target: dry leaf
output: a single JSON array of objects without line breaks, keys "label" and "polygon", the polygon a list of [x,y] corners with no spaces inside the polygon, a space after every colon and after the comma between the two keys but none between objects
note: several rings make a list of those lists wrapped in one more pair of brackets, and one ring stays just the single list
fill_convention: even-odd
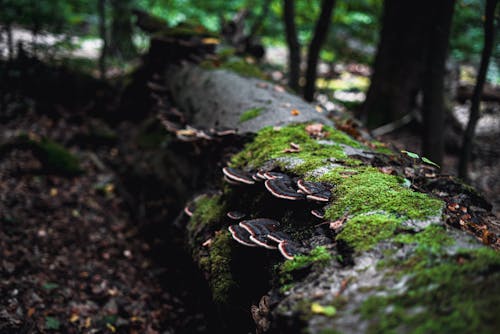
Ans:
[{"label": "dry leaf", "polygon": [[300,111],[296,109],[292,109],[291,111],[291,115],[293,116],[297,116],[300,115]]}]

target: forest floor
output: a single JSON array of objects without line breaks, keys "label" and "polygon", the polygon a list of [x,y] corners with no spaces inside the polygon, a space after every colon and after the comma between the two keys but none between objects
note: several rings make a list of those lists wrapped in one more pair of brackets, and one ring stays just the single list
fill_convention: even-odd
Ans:
[{"label": "forest floor", "polygon": [[[116,146],[86,147],[71,145],[71,152],[77,158],[84,173],[71,177],[45,172],[42,162],[30,151],[16,149],[5,154],[0,161],[0,281],[0,333],[172,333],[207,332],[207,320],[195,289],[189,288],[193,283],[193,269],[182,265],[170,265],[161,258],[172,258],[161,254],[173,251],[168,246],[151,243],[141,232],[141,223],[133,217],[119,188],[119,182],[113,170],[106,167],[100,157],[119,160]],[[55,142],[65,144],[82,135],[88,135],[90,126],[97,121],[89,117],[78,117],[62,112],[56,119],[29,111],[23,115],[0,125],[1,143],[20,134],[26,134],[32,139],[49,138]],[[177,257],[183,254],[172,254]]]}]

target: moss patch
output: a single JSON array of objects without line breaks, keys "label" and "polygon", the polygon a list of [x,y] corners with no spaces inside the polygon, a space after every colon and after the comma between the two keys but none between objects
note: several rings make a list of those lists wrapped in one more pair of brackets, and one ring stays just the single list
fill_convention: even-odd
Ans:
[{"label": "moss patch", "polygon": [[348,221],[341,233],[339,233],[336,239],[341,240],[360,251],[369,249],[380,241],[391,238],[399,225],[401,220],[396,218],[396,217],[384,214],[372,214],[370,215],[360,215],[353,218]]},{"label": "moss patch", "polygon": [[82,172],[78,159],[65,148],[57,143],[48,139],[44,139],[39,142],[34,142],[38,147],[40,151],[42,161],[47,169],[52,172],[59,173],[66,175],[76,175]]},{"label": "moss patch", "polygon": [[208,232],[209,228],[220,222],[225,212],[225,208],[221,196],[203,196],[196,201],[195,211],[188,224],[187,229],[190,236],[190,240],[195,243],[205,242],[203,239],[205,236],[203,232]]},{"label": "moss patch", "polygon": [[216,61],[209,60],[203,61],[200,65],[200,67],[210,70],[223,69],[231,71],[245,77],[251,77],[260,79],[264,80],[267,78],[265,74],[257,65],[249,63],[244,59],[237,57],[223,57]]},{"label": "moss patch", "polygon": [[264,108],[262,107],[255,107],[257,108],[252,108],[247,110],[241,114],[240,119],[240,123],[245,122],[249,120],[253,119],[259,116],[264,110]]},{"label": "moss patch", "polygon": [[209,251],[208,263],[206,263],[208,271],[210,275],[210,285],[214,302],[221,304],[226,303],[231,293],[235,286],[235,283],[232,276],[230,265],[232,239],[228,231],[222,231],[213,238]]},{"label": "moss patch", "polygon": [[500,290],[500,254],[491,249],[483,248],[474,250],[464,251],[452,257],[445,257],[431,265],[426,259],[424,265],[415,265],[403,269],[404,274],[411,275],[407,284],[406,293],[399,295],[395,293],[388,296],[373,296],[367,299],[363,304],[360,311],[365,319],[369,319],[371,324],[369,328],[369,333],[394,333],[402,331],[420,333],[495,333],[500,325],[500,320],[497,315],[500,311],[500,305],[497,300]]},{"label": "moss patch", "polygon": [[341,217],[346,210],[351,214],[355,214],[379,211],[383,211],[387,213],[396,215],[399,217],[413,219],[424,219],[439,213],[442,206],[442,201],[432,198],[425,194],[412,191],[403,186],[403,180],[395,176],[382,173],[375,168],[367,167],[358,167],[357,174],[344,178],[339,178],[338,172],[327,173],[319,179],[323,181],[328,181],[337,185],[335,189],[336,199],[326,212],[326,217],[330,219],[335,219]]},{"label": "moss patch", "polygon": [[[269,160],[279,158],[294,158],[299,159],[303,162],[298,164],[291,170],[298,174],[303,174],[306,172],[322,166],[331,158],[351,162],[356,161],[353,159],[349,159],[342,148],[339,144],[344,144],[359,148],[362,145],[344,133],[327,126],[323,127],[328,134],[324,140],[334,141],[330,144],[323,144],[311,138],[305,130],[306,125],[301,124],[283,127],[278,130],[271,127],[267,127],[259,131],[257,135],[252,142],[248,143],[243,150],[232,158],[232,166],[239,167],[247,166],[251,168],[255,168],[259,167]],[[290,147],[291,142],[296,143],[300,145],[301,151],[296,153],[284,153],[283,151]]]},{"label": "moss patch", "polygon": [[279,280],[281,287],[281,292],[284,292],[288,290],[293,287],[294,275],[297,272],[305,269],[313,265],[316,266],[323,266],[332,260],[332,255],[324,246],[320,246],[315,248],[307,255],[300,255],[296,256],[291,260],[287,260],[279,266],[278,275],[279,273]]}]

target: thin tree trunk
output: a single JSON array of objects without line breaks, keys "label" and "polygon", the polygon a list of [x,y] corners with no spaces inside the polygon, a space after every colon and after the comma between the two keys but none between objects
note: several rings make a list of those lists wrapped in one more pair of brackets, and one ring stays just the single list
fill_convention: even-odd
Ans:
[{"label": "thin tree trunk", "polygon": [[434,4],[432,15],[432,23],[429,27],[429,36],[427,60],[427,64],[423,79],[423,109],[422,154],[438,164],[442,163],[444,152],[444,137],[443,132],[445,126],[444,93],[444,79],[446,68],[450,32],[455,0],[442,0]]},{"label": "thin tree trunk", "polygon": [[132,39],[133,31],[131,17],[132,17],[131,4],[131,0],[111,0],[112,13],[111,34],[110,33],[109,50],[110,54],[125,59],[129,59],[134,56],[136,51]]},{"label": "thin tree trunk", "polygon": [[458,170],[458,176],[465,180],[468,178],[467,171],[472,149],[472,144],[476,125],[478,121],[480,113],[480,102],[484,84],[486,80],[486,75],[493,48],[495,28],[494,27],[494,15],[495,9],[499,1],[497,0],[487,0],[485,11],[484,34],[484,44],[479,69],[473,94],[471,101],[470,114],[469,121],[465,132],[463,138],[461,151]]},{"label": "thin tree trunk", "polygon": [[8,55],[10,60],[12,60],[14,57],[14,46],[12,29],[12,25],[10,23],[6,25],[7,42],[8,50]]},{"label": "thin tree trunk", "polygon": [[374,64],[374,71],[371,78],[371,82],[363,108],[361,117],[369,127],[374,127],[401,119],[411,111],[414,105],[414,100],[421,83],[421,76],[424,66],[426,39],[425,27],[429,26],[429,10],[433,5],[431,1],[427,0],[423,3],[415,1],[385,0],[384,4],[380,39]]},{"label": "thin tree trunk", "polygon": [[106,62],[108,47],[107,37],[106,20],[106,0],[98,0],[99,27],[99,33],[102,43],[101,52],[99,58],[99,67],[100,75],[101,79],[105,79],[106,75]]},{"label": "thin tree trunk", "polygon": [[317,75],[317,65],[321,48],[327,36],[333,10],[335,4],[335,0],[323,0],[322,2],[320,16],[317,22],[312,40],[309,46],[308,54],[307,58],[306,81],[304,89],[304,99],[309,102],[313,101],[315,87],[315,83]]},{"label": "thin tree trunk", "polygon": [[298,40],[297,32],[295,24],[295,7],[294,0],[284,0],[284,20],[286,36],[289,52],[288,62],[289,68],[289,73],[288,84],[294,91],[298,92],[300,88],[299,86],[300,70],[301,56],[300,51],[300,44]]}]

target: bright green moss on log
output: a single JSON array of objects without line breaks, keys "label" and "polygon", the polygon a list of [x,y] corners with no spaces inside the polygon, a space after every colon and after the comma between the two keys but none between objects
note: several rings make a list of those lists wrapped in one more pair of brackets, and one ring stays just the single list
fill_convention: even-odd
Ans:
[{"label": "bright green moss on log", "polygon": [[[311,138],[305,130],[306,125],[302,124],[292,125],[281,128],[266,127],[259,132],[252,142],[248,143],[243,150],[232,158],[232,164],[236,167],[241,167],[246,166],[252,168],[256,168],[262,165],[269,160],[280,158],[293,158],[303,161],[292,168],[292,171],[298,174],[303,174],[306,172],[322,166],[331,158],[353,163],[358,161],[348,158],[343,149],[339,144],[349,145],[355,147],[360,147],[362,145],[344,133],[327,126],[323,128],[328,134],[323,140],[332,142],[325,144]],[[300,152],[294,153],[285,153],[284,150],[290,147],[292,142],[300,145]]]},{"label": "bright green moss on log", "polygon": [[262,107],[255,107],[257,108],[252,108],[247,110],[241,114],[240,119],[240,123],[243,122],[253,119],[259,116],[264,110],[264,108]]},{"label": "bright green moss on log", "polygon": [[231,255],[231,246],[233,241],[228,231],[222,231],[213,238],[209,251],[208,261],[210,277],[210,285],[214,302],[218,304],[223,304],[227,302],[230,295],[235,286],[230,267]]},{"label": "bright green moss on log", "polygon": [[380,241],[391,238],[400,224],[401,220],[396,217],[384,214],[372,214],[370,215],[358,215],[348,221],[342,231],[337,236],[336,240],[341,240],[360,251],[369,249]]},{"label": "bright green moss on log", "polygon": [[206,195],[201,197],[196,201],[195,210],[187,226],[187,230],[189,235],[189,239],[192,244],[200,244],[204,242],[205,234],[210,231],[210,229],[216,228],[217,223],[221,220],[224,214],[225,206],[220,196],[210,196]]},{"label": "bright green moss on log", "polygon": [[[409,277],[403,293],[393,292],[383,296],[376,295],[369,298],[364,302],[360,310],[364,318],[370,321],[369,333],[397,333],[402,331],[416,333],[496,333],[500,325],[498,296],[500,292],[500,254],[492,249],[484,247],[473,250],[465,250],[452,256],[447,256],[443,254],[438,258],[429,255],[412,257],[400,267],[400,274]],[[397,265],[393,264],[391,271],[397,270]],[[425,249],[424,244],[429,241],[423,241],[421,252]],[[435,240],[431,244],[439,241]]]},{"label": "bright green moss on log", "polygon": [[416,192],[403,186],[403,179],[395,176],[382,173],[375,168],[369,167],[359,167],[354,170],[355,174],[344,177],[341,176],[342,170],[335,170],[326,173],[319,178],[319,180],[334,184],[335,200],[328,209],[326,215],[330,219],[335,219],[340,217],[347,211],[350,215],[378,211],[383,211],[387,213],[396,215],[399,217],[411,219],[424,219],[439,214],[442,207],[442,201],[433,198],[426,194]]},{"label": "bright green moss on log", "polygon": [[209,283],[214,301],[220,304],[225,303],[230,295],[235,283],[232,277],[230,266],[232,248],[231,247],[233,241],[229,232],[224,230],[216,232],[212,238],[211,243],[206,249],[208,253],[198,251],[201,244],[206,241],[207,233],[212,233],[223,217],[225,210],[225,206],[222,200],[221,196],[203,196],[196,201],[196,208],[188,224],[187,228],[190,240],[196,253],[194,257],[198,259],[198,263],[201,270],[209,275]]}]

